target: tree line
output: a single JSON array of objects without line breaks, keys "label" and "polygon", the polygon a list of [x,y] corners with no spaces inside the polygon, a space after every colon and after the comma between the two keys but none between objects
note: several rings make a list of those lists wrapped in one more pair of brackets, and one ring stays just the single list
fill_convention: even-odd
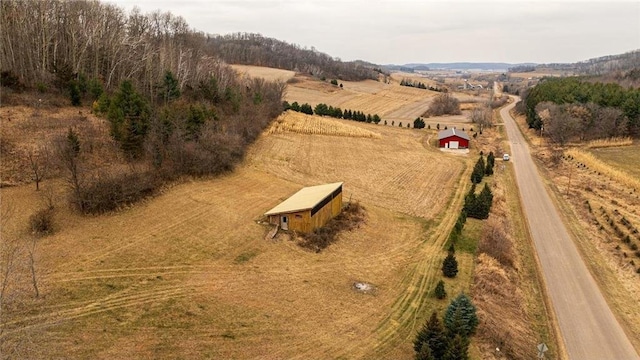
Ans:
[{"label": "tree line", "polygon": [[382,120],[378,114],[366,114],[360,111],[347,109],[343,110],[339,107],[335,107],[322,103],[317,104],[313,109],[307,102],[301,105],[299,105],[297,101],[290,104],[286,101],[283,101],[283,107],[284,111],[289,110],[300,112],[310,115],[328,116],[340,119],[352,120],[354,121],[372,123],[378,124]]},{"label": "tree line", "polygon": [[319,78],[337,78],[349,81],[355,81],[369,79],[378,80],[378,72],[370,67],[365,66],[360,62],[344,62],[318,51],[313,46],[309,49],[272,38],[265,37],[260,34],[239,32],[225,35],[207,35],[207,46],[227,63],[265,66],[296,71],[297,72],[306,73]]},{"label": "tree line", "polygon": [[400,83],[401,86],[414,87],[414,88],[425,89],[438,92],[446,92],[447,90],[448,89],[443,89],[431,86],[428,86],[422,82],[414,81],[410,79],[403,78]]},{"label": "tree line", "polygon": [[546,79],[524,94],[521,109],[526,115],[529,127],[544,131],[550,138],[562,144],[571,139],[589,140],[614,136],[629,136],[636,137],[640,136],[640,89],[626,88],[614,83],[594,83],[578,78],[552,78]]}]

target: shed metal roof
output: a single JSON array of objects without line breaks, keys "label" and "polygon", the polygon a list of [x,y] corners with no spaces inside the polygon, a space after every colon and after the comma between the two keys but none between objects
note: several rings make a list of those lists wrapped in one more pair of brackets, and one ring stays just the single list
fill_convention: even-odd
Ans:
[{"label": "shed metal roof", "polygon": [[311,209],[336,190],[343,185],[343,182],[336,182],[338,183],[333,183],[307,187],[303,188],[287,199],[272,209],[265,213],[265,215],[272,215],[295,212],[305,210]]},{"label": "shed metal roof", "polygon": [[439,140],[453,136],[457,136],[464,139],[469,140],[470,140],[469,136],[463,131],[455,129],[456,128],[452,128],[438,132],[438,138]]}]

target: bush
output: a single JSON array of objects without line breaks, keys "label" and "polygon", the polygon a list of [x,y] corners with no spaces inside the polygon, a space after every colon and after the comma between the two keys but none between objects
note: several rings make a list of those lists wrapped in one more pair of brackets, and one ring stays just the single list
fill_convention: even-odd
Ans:
[{"label": "bush", "polygon": [[360,223],[364,221],[366,215],[364,207],[357,202],[352,202],[345,206],[340,214],[329,221],[325,226],[316,229],[310,233],[301,235],[302,240],[299,243],[300,246],[311,250],[318,253],[336,241],[337,235],[342,231],[347,231],[359,226]]},{"label": "bush", "polygon": [[36,235],[43,236],[48,235],[53,233],[54,227],[54,207],[48,207],[37,211],[29,217],[29,226],[32,233]]},{"label": "bush", "polygon": [[458,100],[454,97],[448,93],[443,93],[436,96],[424,116],[428,117],[429,116],[453,115],[457,115],[461,114],[460,105]]},{"label": "bush", "polygon": [[123,206],[134,203],[155,193],[162,183],[161,179],[150,172],[140,173],[105,174],[90,181],[79,190],[72,201],[78,209],[86,213],[97,214],[115,210]]}]

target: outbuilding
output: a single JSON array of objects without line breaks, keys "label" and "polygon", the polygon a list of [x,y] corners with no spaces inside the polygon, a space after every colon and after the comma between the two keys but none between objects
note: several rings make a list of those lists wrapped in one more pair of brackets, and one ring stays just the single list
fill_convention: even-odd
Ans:
[{"label": "outbuilding", "polygon": [[439,148],[459,149],[465,149],[469,147],[469,142],[470,138],[465,132],[454,128],[451,128],[446,130],[440,131],[438,134]]},{"label": "outbuilding", "polygon": [[343,182],[334,183],[307,187],[303,188],[281,203],[264,214],[269,218],[269,223],[280,226],[283,230],[293,230],[306,233],[310,232],[324,225],[332,218],[340,213],[342,209],[342,192]]}]

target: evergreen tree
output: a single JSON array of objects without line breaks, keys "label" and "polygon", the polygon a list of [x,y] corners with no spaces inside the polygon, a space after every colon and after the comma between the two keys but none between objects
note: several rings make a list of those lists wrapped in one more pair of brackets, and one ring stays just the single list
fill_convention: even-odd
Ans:
[{"label": "evergreen tree", "polygon": [[74,80],[69,82],[69,94],[72,107],[73,106],[80,106],[81,104],[81,92],[77,81]]},{"label": "evergreen tree", "polygon": [[436,360],[436,359],[433,355],[431,350],[427,343],[423,344],[420,350],[416,355],[415,359],[418,360]]},{"label": "evergreen tree", "polygon": [[449,253],[443,262],[442,269],[443,274],[447,277],[452,278],[456,276],[458,272],[458,263],[454,254],[450,253]]},{"label": "evergreen tree", "polygon": [[300,106],[300,112],[310,115],[313,115],[314,112],[313,109],[310,104],[306,103]]},{"label": "evergreen tree", "polygon": [[162,96],[165,102],[165,103],[171,100],[179,98],[181,94],[179,87],[179,83],[178,81],[172,72],[167,70],[164,77],[162,90],[164,91]]},{"label": "evergreen tree", "polygon": [[69,149],[69,153],[70,157],[78,157],[80,152],[80,141],[78,136],[74,130],[70,127],[67,134],[67,148]]},{"label": "evergreen tree", "polygon": [[485,170],[485,175],[489,176],[493,174],[493,169],[495,161],[495,157],[493,153],[494,152],[490,152],[488,156],[487,155],[487,160]]},{"label": "evergreen tree", "polygon": [[132,157],[136,157],[141,154],[143,145],[149,124],[150,111],[146,102],[135,90],[130,80],[124,80],[118,91],[110,101],[107,117],[111,126],[110,128],[112,137],[118,142],[127,156]]},{"label": "evergreen tree", "polygon": [[462,293],[450,302],[445,314],[444,319],[444,324],[448,331],[451,339],[454,335],[459,335],[463,337],[468,337],[474,333],[478,325],[479,321],[476,314],[476,309],[469,297]]},{"label": "evergreen tree", "polygon": [[448,342],[448,345],[443,357],[441,358],[444,360],[466,360],[469,358],[468,355],[469,339],[465,337],[457,334]]},{"label": "evergreen tree", "polygon": [[471,175],[471,179],[472,183],[476,184],[481,182],[484,175],[485,169],[485,165],[484,160],[482,155],[480,155],[480,157],[476,163],[473,170]]},{"label": "evergreen tree", "polygon": [[291,109],[291,105],[285,100],[282,104],[283,104],[283,111],[287,111],[287,110]]},{"label": "evergreen tree", "polygon": [[414,349],[417,354],[420,353],[425,345],[429,348],[434,359],[441,359],[445,352],[447,347],[447,338],[442,324],[438,318],[437,313],[433,312],[429,320],[424,324],[422,328],[418,333],[416,338],[414,341]]},{"label": "evergreen tree", "polygon": [[445,285],[443,280],[440,280],[436,286],[434,292],[435,297],[438,299],[443,299],[447,296],[445,288]]},{"label": "evergreen tree", "polygon": [[300,112],[301,111],[300,106],[298,102],[293,102],[291,105],[291,110],[298,112]]},{"label": "evergreen tree", "polygon": [[421,129],[425,127],[425,122],[419,117],[414,120],[413,127],[417,129]]},{"label": "evergreen tree", "polygon": [[381,119],[379,115],[378,114],[374,114],[372,119],[373,123],[377,124],[380,123]]}]

